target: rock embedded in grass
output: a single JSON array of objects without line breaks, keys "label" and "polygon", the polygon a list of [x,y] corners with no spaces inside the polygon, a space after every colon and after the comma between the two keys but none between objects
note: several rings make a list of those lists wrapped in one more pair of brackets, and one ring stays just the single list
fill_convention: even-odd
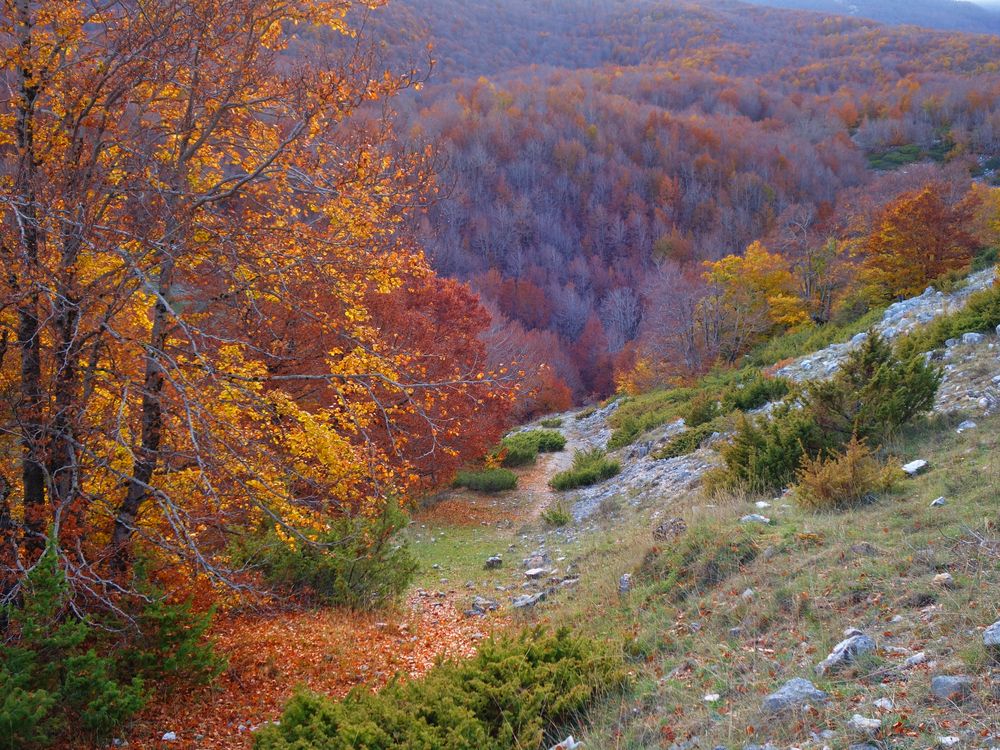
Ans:
[{"label": "rock embedded in grass", "polygon": [[924,472],[929,465],[927,461],[922,459],[918,459],[903,465],[901,468],[904,473],[911,477],[916,476]]},{"label": "rock embedded in grass", "polygon": [[931,682],[931,692],[937,700],[953,703],[960,703],[967,699],[972,694],[972,678],[967,675],[940,675],[933,678]]},{"label": "rock embedded in grass", "polygon": [[746,524],[756,523],[765,525],[769,525],[771,523],[771,519],[765,516],[758,514],[749,514],[744,516],[740,520],[741,523]]},{"label": "rock embedded in grass", "polygon": [[859,655],[874,651],[876,647],[875,641],[867,635],[858,631],[852,631],[850,635],[836,645],[830,654],[821,662],[815,668],[816,673],[822,675],[843,668],[854,662]]},{"label": "rock embedded in grass", "polygon": [[1000,620],[987,627],[983,634],[983,639],[984,645],[988,648],[1000,651]]},{"label": "rock embedded in grass", "polygon": [[855,732],[869,737],[873,737],[881,731],[882,723],[880,719],[869,718],[859,714],[855,713],[847,723],[848,728]]},{"label": "rock embedded in grass", "polygon": [[502,567],[503,561],[501,555],[495,555],[488,558],[487,559],[483,567],[488,570],[493,569],[498,569]]},{"label": "rock embedded in grass", "polygon": [[532,607],[540,601],[545,600],[547,593],[544,591],[540,591],[534,594],[515,597],[512,601],[512,606],[518,609]]},{"label": "rock embedded in grass", "polygon": [[824,703],[827,699],[827,694],[819,689],[811,682],[803,678],[793,678],[788,681],[779,689],[765,698],[762,705],[764,711],[772,714],[779,713],[811,703]]}]

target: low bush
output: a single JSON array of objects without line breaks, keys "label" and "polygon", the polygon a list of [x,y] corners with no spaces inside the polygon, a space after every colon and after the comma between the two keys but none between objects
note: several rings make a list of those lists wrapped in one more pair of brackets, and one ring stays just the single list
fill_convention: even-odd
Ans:
[{"label": "low bush", "polygon": [[806,406],[820,428],[832,442],[832,447],[842,447],[853,437],[879,443],[919,414],[932,408],[941,379],[941,370],[926,363],[922,357],[902,357],[895,354],[891,345],[883,338],[872,331],[860,347],[852,351],[833,378],[812,383],[805,393]]},{"label": "low bush", "polygon": [[563,426],[563,420],[560,418],[548,418],[541,420],[540,425],[545,428],[552,429],[557,429]]},{"label": "low bush", "polygon": [[562,502],[557,502],[544,510],[541,515],[542,520],[548,525],[554,527],[562,527],[567,525],[572,521],[572,517],[568,510]]},{"label": "low bush", "polygon": [[689,401],[682,413],[686,425],[693,428],[712,421],[720,415],[722,407],[714,394],[700,393]]},{"label": "low bush", "polygon": [[744,360],[748,365],[758,367],[768,367],[785,360],[812,353],[832,344],[848,341],[856,334],[867,330],[880,320],[884,311],[884,306],[868,310],[866,302],[859,302],[857,306],[853,306],[840,312],[840,318],[822,325],[797,329],[772,338],[762,344],[747,355]]},{"label": "low bush", "polygon": [[282,591],[314,602],[357,609],[369,609],[382,606],[398,598],[411,582],[417,566],[407,546],[399,541],[397,532],[407,525],[407,517],[395,503],[390,503],[380,515],[374,518],[343,518],[333,521],[329,530],[313,543],[279,534],[273,528],[237,543],[230,552],[235,564],[258,570],[269,584]]},{"label": "low bush", "polygon": [[866,444],[853,437],[841,452],[834,452],[827,457],[810,458],[804,455],[801,467],[797,471],[797,482],[794,489],[794,497],[797,504],[811,510],[831,510],[849,508],[872,500],[877,494],[890,490],[899,478],[899,470],[881,464]]},{"label": "low bush", "polygon": [[577,451],[574,456],[572,467],[553,476],[550,482],[550,486],[557,490],[562,491],[595,484],[617,475],[621,471],[620,462],[608,458],[604,450],[595,448],[589,450]]},{"label": "low bush", "polygon": [[758,530],[742,526],[720,533],[719,529],[708,525],[691,528],[670,545],[650,549],[636,571],[636,584],[651,586],[651,594],[664,594],[674,601],[680,602],[692,595],[701,594],[718,585],[755,559],[759,551],[757,540]]},{"label": "low bush", "polygon": [[897,344],[897,351],[900,357],[912,358],[942,346],[948,339],[961,337],[963,333],[972,332],[988,333],[995,330],[1000,323],[1000,285],[996,285],[970,295],[964,307],[956,312],[938,317],[928,324],[904,336]]},{"label": "low bush", "polygon": [[566,442],[566,437],[556,430],[545,429],[541,430],[529,430],[517,433],[504,438],[501,442],[498,453],[504,467],[514,467],[528,465],[535,461],[538,453],[557,452],[564,449]]},{"label": "low bush", "polygon": [[714,421],[690,429],[686,429],[675,435],[659,450],[652,454],[654,459],[669,459],[689,454],[701,447],[702,443],[710,437],[716,431],[716,422]]},{"label": "low bush", "polygon": [[498,468],[489,468],[484,470],[470,471],[459,471],[453,483],[455,487],[461,487],[480,492],[497,492],[515,489],[518,483],[518,478],[516,474],[508,469]]},{"label": "low bush", "polygon": [[721,449],[724,465],[708,475],[709,486],[718,489],[742,489],[754,492],[768,492],[780,490],[792,481],[804,457],[815,459],[846,445],[852,438],[880,442],[918,415],[931,409],[942,374],[919,357],[904,358],[896,355],[890,345],[879,335],[871,333],[862,345],[853,350],[832,379],[811,383],[803,395],[801,408],[786,403],[775,409],[770,418],[741,418],[733,440]]},{"label": "low bush", "polygon": [[137,635],[134,629],[123,629],[120,621],[91,624],[80,619],[69,609],[69,586],[55,554],[50,548],[25,578],[19,604],[0,608],[0,621],[5,624],[0,652],[0,747],[30,749],[57,746],[68,736],[101,744],[146,704],[153,686],[160,687],[165,680],[206,682],[218,674],[225,663],[213,653],[212,643],[204,638],[212,613],[193,614],[188,604],[170,605],[151,590],[151,603],[135,611],[129,602],[122,602],[123,611],[145,630]]},{"label": "low bush", "polygon": [[755,370],[750,376],[727,390],[722,402],[722,412],[730,412],[736,410],[745,412],[760,408],[768,403],[780,400],[789,394],[791,390],[790,382],[784,378],[768,377]]},{"label": "low bush", "polygon": [[782,405],[775,409],[770,416],[751,418],[741,415],[734,438],[720,448],[724,465],[708,473],[707,480],[710,489],[741,490],[764,493],[780,490],[792,481],[804,455],[816,455],[830,444],[811,413],[807,410],[788,405]]},{"label": "low bush", "polygon": [[574,418],[576,420],[583,420],[588,418],[592,416],[597,412],[597,408],[593,406],[585,408],[576,414]]},{"label": "low bush", "polygon": [[288,703],[280,723],[264,727],[255,736],[255,750],[387,750],[399,748],[433,748],[437,750],[465,750],[472,747],[505,750],[545,747],[562,738],[575,721],[603,697],[621,692],[630,680],[621,658],[599,643],[563,629],[552,635],[536,630],[483,642],[474,658],[437,664],[423,679],[393,682],[374,695],[366,689],[356,690],[340,701],[301,691]]}]

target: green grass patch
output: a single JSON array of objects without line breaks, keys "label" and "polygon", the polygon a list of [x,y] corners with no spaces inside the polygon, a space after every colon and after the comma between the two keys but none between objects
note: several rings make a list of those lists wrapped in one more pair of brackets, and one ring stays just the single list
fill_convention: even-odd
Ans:
[{"label": "green grass patch", "polygon": [[831,322],[824,325],[805,328],[783,334],[770,339],[749,353],[744,360],[747,365],[755,367],[768,367],[780,362],[813,353],[832,344],[848,341],[856,334],[866,331],[880,321],[885,308],[880,306],[865,312],[862,316],[848,322],[838,323]]},{"label": "green grass patch", "polygon": [[664,594],[674,601],[683,601],[690,596],[710,591],[756,558],[759,551],[758,537],[761,531],[747,526],[727,528],[723,534],[710,523],[690,529],[673,544],[650,549],[636,571],[637,584],[651,586],[650,595]]},{"label": "green grass patch", "polygon": [[489,493],[513,490],[517,487],[518,477],[514,472],[504,468],[489,468],[491,469],[459,471],[454,481],[454,486],[480,492]]},{"label": "green grass patch", "polygon": [[622,470],[619,461],[608,458],[605,451],[596,448],[583,451],[577,451],[574,456],[572,467],[553,476],[549,484],[555,489],[561,491],[592,485],[610,478],[616,475]]},{"label": "green grass patch", "polygon": [[572,521],[572,517],[564,503],[558,501],[546,509],[541,515],[542,520],[548,525],[554,527],[562,527],[567,525]]},{"label": "green grass patch", "polygon": [[563,426],[563,420],[560,418],[547,418],[540,421],[540,425],[545,428],[550,429],[557,429]]},{"label": "green grass patch", "polygon": [[889,149],[885,151],[875,153],[868,155],[869,166],[873,169],[884,171],[890,171],[920,161],[925,155],[922,149],[916,144],[909,144]]}]

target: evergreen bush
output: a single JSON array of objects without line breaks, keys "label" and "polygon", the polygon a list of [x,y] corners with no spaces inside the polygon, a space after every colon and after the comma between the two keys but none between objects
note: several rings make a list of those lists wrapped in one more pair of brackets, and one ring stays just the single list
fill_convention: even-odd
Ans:
[{"label": "evergreen bush", "polygon": [[404,748],[435,750],[468,750],[472,748],[511,750],[549,746],[582,714],[604,696],[620,691],[629,680],[622,659],[599,643],[563,629],[551,634],[536,630],[484,642],[474,658],[437,664],[422,680],[392,682],[377,694],[359,688],[340,702],[302,691],[289,702],[279,725],[270,725],[257,732],[254,750],[386,750]]},{"label": "evergreen bush", "polygon": [[399,597],[411,582],[418,566],[407,546],[399,541],[397,533],[409,520],[396,503],[389,503],[381,514],[374,518],[342,518],[333,522],[330,529],[314,543],[281,535],[274,528],[236,544],[230,553],[237,564],[258,569],[272,586],[312,601],[358,609],[370,609],[385,605]]}]

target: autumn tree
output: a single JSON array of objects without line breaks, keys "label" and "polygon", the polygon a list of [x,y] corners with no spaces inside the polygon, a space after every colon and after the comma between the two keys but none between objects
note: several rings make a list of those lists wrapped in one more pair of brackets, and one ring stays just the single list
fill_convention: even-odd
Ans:
[{"label": "autumn tree", "polygon": [[723,362],[730,363],[766,335],[776,330],[793,328],[809,321],[804,301],[797,295],[797,286],[788,261],[780,255],[771,253],[759,242],[753,242],[742,255],[729,255],[715,262],[706,262],[705,280],[708,285],[708,293],[699,301],[697,316],[704,340]]},{"label": "autumn tree", "polygon": [[[416,82],[412,74],[384,74],[345,20],[353,2],[238,0],[54,3],[7,1],[0,25],[5,91],[0,107],[0,244],[0,355],[3,596],[9,600],[46,545],[53,545],[80,601],[110,604],[132,588],[132,562],[138,552],[164,566],[235,585],[223,554],[231,535],[265,520],[289,538],[307,542],[325,529],[332,514],[376,515],[386,497],[406,492],[417,478],[414,434],[451,430],[448,414],[466,413],[491,379],[471,341],[478,314],[471,299],[451,289],[469,323],[463,356],[446,364],[426,336],[395,347],[379,326],[400,323],[378,301],[431,274],[409,238],[406,220],[429,184],[423,154],[396,154],[382,102]],[[432,312],[444,338],[453,322]],[[414,303],[436,304],[434,288]]]},{"label": "autumn tree", "polygon": [[927,185],[921,189],[904,194],[887,205],[881,213],[873,230],[863,242],[861,277],[872,298],[884,300],[917,295],[934,280],[947,272],[967,267],[977,243],[969,231],[974,207],[974,195],[950,205],[945,199],[940,188],[934,185]]}]

